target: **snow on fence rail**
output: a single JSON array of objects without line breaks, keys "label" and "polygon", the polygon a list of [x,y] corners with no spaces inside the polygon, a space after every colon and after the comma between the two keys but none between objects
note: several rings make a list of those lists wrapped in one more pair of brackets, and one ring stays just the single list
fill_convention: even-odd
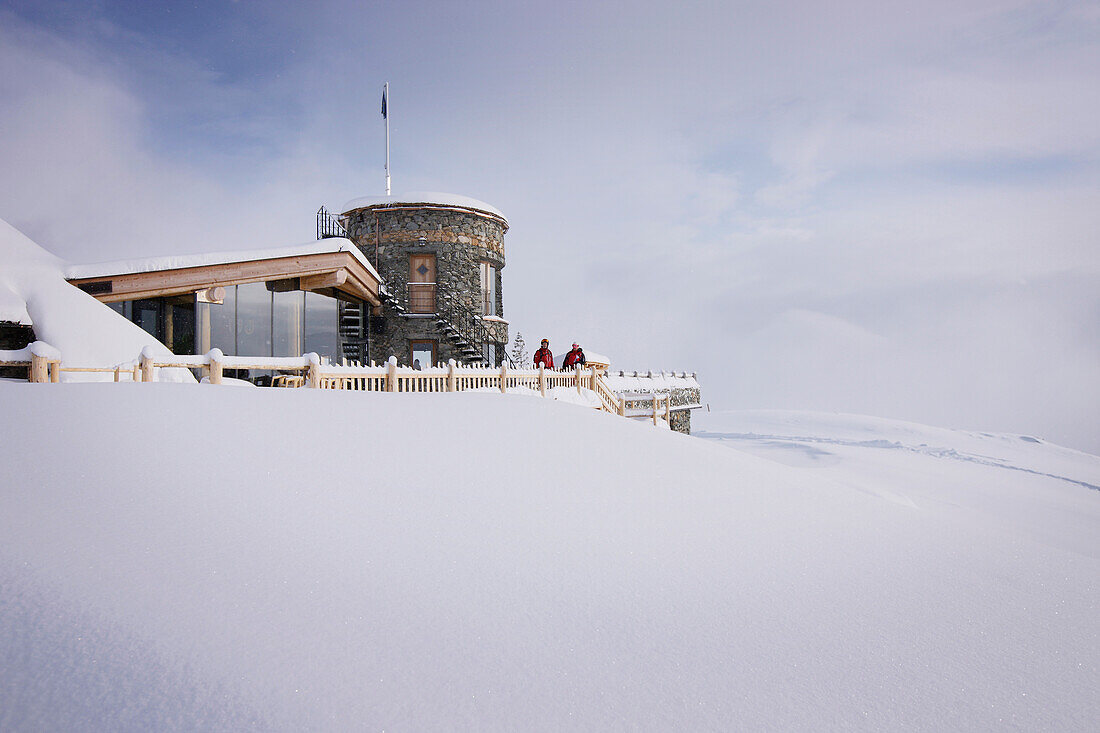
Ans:
[{"label": "snow on fence rail", "polygon": [[[383,392],[455,392],[472,390],[529,388],[545,396],[550,389],[573,386],[577,391],[591,390],[598,396],[600,409],[625,417],[652,417],[654,422],[670,420],[671,402],[663,372],[660,385],[635,372],[627,384],[615,384],[594,366],[587,370],[548,370],[544,368],[511,370],[504,364],[498,369],[459,365],[453,359],[445,365],[423,369],[399,367],[393,357],[383,365],[325,364],[315,352],[296,357],[251,357],[225,356],[219,348],[200,355],[164,355],[147,346],[136,360],[109,367],[71,367],[62,365],[60,351],[42,342],[36,342],[21,350],[0,352],[0,366],[27,366],[31,382],[60,382],[60,372],[92,372],[113,373],[115,382],[123,381],[123,376],[134,382],[157,382],[157,370],[167,368],[202,369],[211,384],[221,384],[225,369],[255,369],[285,372],[273,378],[272,386]],[[685,373],[668,377],[695,380]],[[648,381],[651,389],[644,391],[640,387]],[[618,382],[626,375],[620,371]]]},{"label": "snow on fence rail", "polygon": [[14,367],[25,366],[28,370],[28,380],[32,382],[60,382],[60,374],[61,354],[57,349],[42,341],[35,341],[23,349],[15,350],[0,350],[0,366]]}]

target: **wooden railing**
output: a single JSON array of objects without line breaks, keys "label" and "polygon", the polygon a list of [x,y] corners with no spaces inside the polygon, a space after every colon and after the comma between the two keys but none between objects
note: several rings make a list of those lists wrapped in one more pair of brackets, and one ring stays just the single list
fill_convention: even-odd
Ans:
[{"label": "wooden railing", "polygon": [[625,417],[634,418],[652,418],[654,425],[658,424],[658,419],[670,424],[671,410],[671,395],[667,393],[654,393],[634,393],[621,396],[622,410],[619,414]]},{"label": "wooden railing", "polygon": [[25,367],[28,371],[28,381],[38,383],[52,382],[56,383],[60,381],[61,355],[59,351],[45,342],[37,341],[22,349],[16,350],[0,350],[0,367]]},{"label": "wooden railing", "polygon": [[594,390],[599,398],[604,410],[624,417],[626,413],[626,403],[625,399],[613,392],[606,384],[603,379],[594,379]]},{"label": "wooden railing", "polygon": [[529,369],[510,369],[506,363],[498,369],[459,365],[453,359],[445,365],[424,369],[399,367],[394,358],[383,365],[325,364],[315,352],[298,357],[244,357],[226,356],[218,348],[202,355],[164,355],[147,346],[137,360],[110,367],[63,367],[59,351],[41,342],[17,351],[0,351],[0,366],[26,366],[31,382],[59,382],[61,372],[90,372],[113,373],[115,382],[123,381],[124,376],[135,382],[157,382],[158,369],[202,369],[211,384],[221,384],[225,369],[271,370],[281,372],[272,379],[273,386],[358,391],[414,393],[457,392],[475,390],[498,390],[502,392],[517,388],[528,388],[544,396],[556,388],[565,387],[593,391],[599,397],[599,410],[630,418],[651,417],[656,425],[660,419],[668,423],[671,409],[670,395],[666,393],[633,393],[621,395],[611,390],[597,368],[565,370]]},{"label": "wooden railing", "polygon": [[599,375],[595,368],[584,372],[580,369],[560,371],[541,369],[516,370],[503,365],[499,368],[464,366],[452,360],[446,365],[423,369],[399,367],[393,359],[384,365],[318,365],[320,388],[363,391],[416,392],[454,392],[478,389],[491,389],[505,391],[514,388],[526,387],[544,394],[558,387],[570,387],[580,389],[592,389],[593,382],[599,383]]}]

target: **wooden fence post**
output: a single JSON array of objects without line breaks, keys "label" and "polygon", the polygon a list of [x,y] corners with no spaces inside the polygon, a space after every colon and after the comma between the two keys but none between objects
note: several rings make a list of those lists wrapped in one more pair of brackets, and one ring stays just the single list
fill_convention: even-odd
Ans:
[{"label": "wooden fence post", "polygon": [[448,360],[447,388],[446,386],[447,392],[453,392],[457,391],[456,366],[456,362],[453,358]]},{"label": "wooden fence post", "polygon": [[539,381],[539,389],[540,393],[544,398],[546,395],[546,381],[544,365],[540,361],[538,377]]},{"label": "wooden fence post", "polygon": [[48,363],[49,379],[50,383],[59,383],[60,379],[60,371],[61,365],[60,361],[51,361]]},{"label": "wooden fence post", "polygon": [[309,388],[318,389],[321,387],[321,381],[320,364],[319,359],[315,360],[310,360],[307,370],[307,385]]},{"label": "wooden fence post", "polygon": [[653,393],[653,425],[656,426],[658,421],[658,395],[655,390]]},{"label": "wooden fence post", "polygon": [[500,375],[500,385],[501,393],[506,395],[507,389],[507,366],[506,362],[502,362],[501,366]]},{"label": "wooden fence post", "polygon": [[578,395],[582,393],[581,374],[581,368],[579,364],[575,365],[575,382]]},{"label": "wooden fence post", "polygon": [[45,383],[49,382],[48,369],[48,361],[46,357],[33,353],[31,355],[31,377],[30,381],[34,383]]},{"label": "wooden fence post", "polygon": [[140,367],[143,382],[154,382],[154,363],[153,356],[149,354],[143,349],[140,359]]},{"label": "wooden fence post", "polygon": [[219,349],[214,349],[209,352],[210,361],[209,368],[209,383],[217,385],[222,383],[223,366],[221,361],[222,353]]},{"label": "wooden fence post", "polygon": [[391,392],[397,392],[397,365],[395,356],[390,358],[387,362],[386,391]]},{"label": "wooden fence post", "polygon": [[132,381],[136,383],[141,381],[140,376],[140,370],[139,365],[135,364],[132,369]]},{"label": "wooden fence post", "polygon": [[121,366],[116,366],[114,373],[114,382],[119,383],[121,380]]}]

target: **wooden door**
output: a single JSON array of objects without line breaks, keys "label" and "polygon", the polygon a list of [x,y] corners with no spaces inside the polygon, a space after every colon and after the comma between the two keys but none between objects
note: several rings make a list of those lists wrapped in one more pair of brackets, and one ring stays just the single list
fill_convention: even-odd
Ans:
[{"label": "wooden door", "polygon": [[436,308],[435,303],[436,263],[435,254],[416,254],[409,257],[409,312],[416,313],[434,313]]}]

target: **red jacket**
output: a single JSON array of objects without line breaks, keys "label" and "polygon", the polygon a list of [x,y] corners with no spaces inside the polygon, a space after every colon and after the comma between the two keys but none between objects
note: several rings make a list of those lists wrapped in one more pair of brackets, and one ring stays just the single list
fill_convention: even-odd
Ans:
[{"label": "red jacket", "polygon": [[562,368],[567,369],[576,365],[584,366],[586,362],[582,349],[577,348],[572,350],[568,353],[563,361]]},{"label": "red jacket", "polygon": [[553,356],[548,347],[541,347],[534,355],[534,366],[538,367],[541,361],[547,369],[554,369],[554,364]]}]

